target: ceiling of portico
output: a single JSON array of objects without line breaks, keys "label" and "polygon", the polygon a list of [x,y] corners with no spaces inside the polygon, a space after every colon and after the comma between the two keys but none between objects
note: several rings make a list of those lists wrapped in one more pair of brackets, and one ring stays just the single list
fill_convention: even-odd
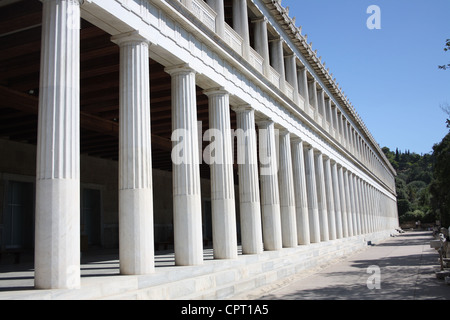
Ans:
[{"label": "ceiling of portico", "polygon": [[[0,138],[33,144],[37,144],[37,116],[38,112],[41,36],[42,4],[39,0],[21,0],[0,7]],[[82,154],[114,160],[118,160],[119,96],[119,47],[110,41],[110,35],[85,20],[81,21],[81,59],[80,63],[81,91],[80,100],[81,150]],[[170,156],[172,145],[171,140],[171,77],[164,70],[164,66],[150,58],[152,147],[153,159],[153,167],[171,171],[172,164]],[[202,92],[202,88],[197,87],[197,110],[198,120],[202,122],[204,131],[208,128],[208,99]],[[202,165],[202,175],[206,178],[209,174],[209,167]],[[231,115],[232,127],[235,127],[235,119],[233,111]]]}]

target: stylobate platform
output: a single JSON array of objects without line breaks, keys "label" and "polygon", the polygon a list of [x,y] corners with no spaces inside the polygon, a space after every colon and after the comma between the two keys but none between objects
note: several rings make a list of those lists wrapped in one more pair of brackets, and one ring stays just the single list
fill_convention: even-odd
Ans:
[{"label": "stylobate platform", "polygon": [[236,260],[213,260],[213,249],[204,249],[204,264],[199,266],[175,266],[174,254],[170,252],[158,252],[155,257],[156,270],[153,275],[125,276],[119,274],[119,261],[115,253],[83,256],[81,270],[81,288],[76,290],[34,290],[34,271],[31,264],[5,265],[0,268],[0,300],[90,300],[95,299],[168,300],[232,299],[241,294],[325,264],[364,249],[369,245],[381,242],[396,232],[394,230],[375,233],[290,248],[284,248],[279,251],[266,251],[258,255],[239,255]]}]

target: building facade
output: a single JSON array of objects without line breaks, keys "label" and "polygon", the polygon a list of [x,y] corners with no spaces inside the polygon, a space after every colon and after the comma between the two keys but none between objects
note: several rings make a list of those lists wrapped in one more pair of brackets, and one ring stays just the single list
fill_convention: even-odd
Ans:
[{"label": "building facade", "polygon": [[344,93],[281,3],[274,0],[9,0],[0,4],[2,23],[0,57],[1,122],[0,137],[1,246],[33,249],[35,258],[35,287],[41,289],[68,289],[80,287],[80,251],[91,246],[119,248],[120,272],[125,275],[147,275],[155,272],[155,251],[162,245],[173,245],[177,267],[203,265],[203,248],[211,241],[215,259],[237,259],[239,247],[246,256],[392,230],[398,227],[394,170]]}]

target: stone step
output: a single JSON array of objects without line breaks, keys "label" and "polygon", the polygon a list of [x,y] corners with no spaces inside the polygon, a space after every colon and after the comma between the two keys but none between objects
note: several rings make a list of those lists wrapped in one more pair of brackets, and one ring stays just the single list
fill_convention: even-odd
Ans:
[{"label": "stone step", "polygon": [[[357,236],[291,248],[285,248],[279,251],[265,251],[261,254],[255,255],[239,255],[237,259],[231,260],[216,260],[209,258],[201,266],[174,266],[170,264],[161,265],[157,267],[154,274],[137,276],[112,275],[104,276],[90,276],[82,278],[81,288],[76,290],[31,290],[0,292],[0,300],[12,299],[31,300],[114,300],[147,299],[170,300],[230,299],[244,294],[250,290],[272,285],[326,264],[359,251],[390,237],[390,232],[380,232],[374,234]],[[168,257],[158,257],[163,260]]]},{"label": "stone step", "polygon": [[[236,260],[215,260],[207,263],[203,266],[193,267],[198,269],[198,275],[186,277],[178,280],[123,293],[116,295],[112,295],[102,298],[107,300],[164,299],[191,300],[200,300],[204,299],[213,300],[219,300],[229,299],[244,294],[249,291],[272,285],[301,273],[330,263],[336,260],[354,253],[367,247],[367,243],[362,237],[352,237],[354,238],[343,239],[282,250],[274,252],[265,252],[260,255],[241,256]],[[226,264],[218,269],[209,264]]]}]

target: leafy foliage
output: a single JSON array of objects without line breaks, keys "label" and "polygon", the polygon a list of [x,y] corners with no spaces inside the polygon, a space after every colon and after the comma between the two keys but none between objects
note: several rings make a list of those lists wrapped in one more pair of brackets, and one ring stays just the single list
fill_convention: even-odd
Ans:
[{"label": "leafy foliage", "polygon": [[397,197],[397,203],[400,222],[415,221],[419,220],[423,222],[433,222],[436,218],[431,206],[430,197],[430,187],[433,177],[433,163],[431,154],[420,155],[416,153],[412,153],[408,150],[403,152],[396,149],[394,153],[388,148],[384,146],[383,151],[393,166],[397,171],[396,183]]},{"label": "leafy foliage", "polygon": [[432,196],[431,203],[434,210],[444,226],[450,225],[450,133],[448,133],[440,143],[433,146],[433,156],[435,161],[434,166],[434,179],[430,187],[430,189]]},{"label": "leafy foliage", "polygon": [[[445,52],[450,51],[450,39],[447,39],[446,42],[444,49]],[[445,69],[444,70],[450,69],[450,64],[445,64],[447,65],[443,65],[437,66],[441,69]]]},{"label": "leafy foliage", "polygon": [[[409,151],[401,152],[398,149],[394,152],[385,147],[382,149],[385,154],[392,165],[397,171],[396,183],[397,197],[397,203],[400,222],[415,221],[419,220],[423,222],[432,222],[439,220],[442,226],[448,227],[450,224],[450,131],[442,141],[434,145],[432,154],[428,154],[420,155]],[[450,106],[441,107],[447,114],[450,118]],[[450,119],[447,118],[447,126],[450,130]],[[450,45],[449,39],[446,45]]]}]

